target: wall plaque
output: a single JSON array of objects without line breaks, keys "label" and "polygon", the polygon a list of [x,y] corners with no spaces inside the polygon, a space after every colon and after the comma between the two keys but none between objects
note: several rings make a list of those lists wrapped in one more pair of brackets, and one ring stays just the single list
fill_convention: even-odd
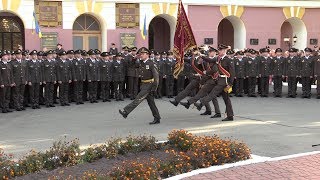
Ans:
[{"label": "wall plaque", "polygon": [[139,4],[132,4],[116,3],[116,26],[119,27],[126,28],[139,27],[140,17],[140,13]]},{"label": "wall plaque", "polygon": [[40,26],[51,27],[61,26],[62,24],[62,2],[60,1],[43,1],[35,0],[35,12]]},{"label": "wall plaque", "polygon": [[45,46],[48,50],[52,50],[56,49],[56,46],[58,42],[57,40],[58,38],[58,34],[55,32],[42,32],[41,44],[41,48],[42,50]]},{"label": "wall plaque", "polygon": [[136,34],[134,33],[120,33],[120,41],[121,47],[128,46],[130,48],[135,46],[136,36]]},{"label": "wall plaque", "polygon": [[250,39],[250,45],[258,45],[259,43],[259,39]]},{"label": "wall plaque", "polygon": [[318,39],[310,39],[310,45],[317,45],[318,43]]},{"label": "wall plaque", "polygon": [[268,39],[268,45],[276,45],[276,39]]},{"label": "wall plaque", "polygon": [[213,38],[204,38],[204,44],[208,45],[212,45],[213,43]]}]

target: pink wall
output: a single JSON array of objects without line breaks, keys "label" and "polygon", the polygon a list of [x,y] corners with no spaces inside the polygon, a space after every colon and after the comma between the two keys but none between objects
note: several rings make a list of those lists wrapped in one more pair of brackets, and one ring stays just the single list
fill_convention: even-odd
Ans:
[{"label": "pink wall", "polygon": [[189,16],[188,17],[193,30],[193,31],[197,44],[200,45],[204,43],[204,38],[213,38],[213,46],[217,46],[217,38],[218,26],[223,17],[220,12],[220,8],[215,6],[203,6],[191,5],[189,6],[188,7],[188,12]]},{"label": "pink wall", "polygon": [[148,39],[147,35],[145,40],[144,40],[141,35],[141,30],[137,28],[127,29],[123,28],[123,29],[118,28],[114,30],[107,30],[107,48],[109,49],[111,45],[112,42],[115,43],[117,48],[120,49],[121,49],[120,44],[120,33],[136,33],[136,45],[137,47],[148,46]]},{"label": "pink wall", "polygon": [[308,43],[308,47],[312,47],[315,45],[310,45],[310,38],[315,39],[315,38],[318,39],[318,47],[320,44],[320,20],[319,22],[320,16],[319,9],[306,9],[305,12],[305,14],[302,19],[306,26],[308,34],[308,38],[307,43]]},{"label": "pink wall", "polygon": [[[245,7],[244,13],[243,14],[241,18],[242,20],[245,24],[247,37],[245,38],[247,39],[246,46],[249,48],[253,48],[258,49],[262,47],[264,47],[268,45],[268,39],[271,38],[278,40],[276,45],[270,45],[271,48],[276,48],[280,46],[280,31],[282,23],[285,21],[285,17],[281,8],[263,8]],[[250,45],[250,39],[252,38],[258,38],[259,40],[259,45]]]}]

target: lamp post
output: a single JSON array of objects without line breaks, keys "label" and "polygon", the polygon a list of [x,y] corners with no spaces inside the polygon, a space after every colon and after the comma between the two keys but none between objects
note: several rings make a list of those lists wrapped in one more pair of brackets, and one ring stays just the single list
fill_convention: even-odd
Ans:
[{"label": "lamp post", "polygon": [[295,35],[292,39],[293,41],[293,45],[291,39],[292,38],[286,37],[282,40],[288,45],[289,49],[295,45],[297,41],[297,36]]}]

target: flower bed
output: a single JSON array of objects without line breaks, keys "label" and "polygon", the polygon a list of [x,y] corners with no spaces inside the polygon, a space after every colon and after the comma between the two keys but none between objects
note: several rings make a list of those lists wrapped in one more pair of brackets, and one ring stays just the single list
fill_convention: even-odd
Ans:
[{"label": "flower bed", "polygon": [[[235,162],[248,159],[250,158],[250,149],[243,143],[227,139],[221,139],[217,136],[196,136],[183,130],[175,130],[170,132],[166,143],[156,143],[156,139],[151,136],[142,136],[134,137],[130,136],[125,139],[113,139],[105,144],[88,148],[84,150],[80,151],[78,140],[70,141],[72,142],[61,141],[54,143],[53,147],[49,150],[43,153],[33,151],[27,156],[18,161],[13,161],[11,156],[6,155],[0,150],[0,174],[4,179],[31,174],[28,176],[37,175],[29,173],[41,172],[49,179],[93,179],[97,178],[108,179],[157,179],[170,177],[179,174],[188,172],[195,169]],[[81,167],[81,177],[79,174],[79,169],[72,167]],[[59,168],[59,173],[51,170]],[[96,163],[94,167],[89,166]]]}]

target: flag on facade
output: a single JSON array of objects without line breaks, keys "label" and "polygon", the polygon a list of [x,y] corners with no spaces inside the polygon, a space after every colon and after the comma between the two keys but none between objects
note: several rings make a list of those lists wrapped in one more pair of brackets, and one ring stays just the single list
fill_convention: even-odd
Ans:
[{"label": "flag on facade", "polygon": [[174,43],[173,52],[176,59],[177,60],[174,71],[174,77],[176,78],[183,69],[184,65],[184,52],[185,52],[189,49],[196,47],[196,42],[190,25],[185,11],[181,0],[179,2],[177,17],[176,32],[175,30]]},{"label": "flag on facade", "polygon": [[146,20],[146,14],[145,14],[143,28],[141,31],[142,38],[145,40],[147,35]]},{"label": "flag on facade", "polygon": [[35,12],[33,12],[33,21],[34,19],[35,31],[37,35],[38,33],[39,38],[42,38],[42,34],[40,28],[37,18]]}]

